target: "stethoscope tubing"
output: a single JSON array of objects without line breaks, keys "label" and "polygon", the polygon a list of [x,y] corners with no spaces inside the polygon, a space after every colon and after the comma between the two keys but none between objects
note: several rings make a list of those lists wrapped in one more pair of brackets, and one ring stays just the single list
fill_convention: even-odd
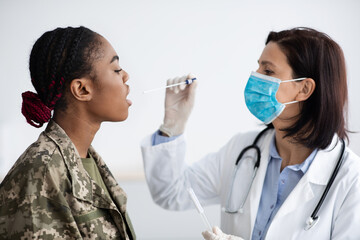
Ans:
[{"label": "stethoscope tubing", "polygon": [[254,168],[258,168],[260,165],[261,153],[260,149],[257,145],[258,141],[263,134],[268,130],[271,128],[269,127],[268,127],[264,129],[258,134],[253,142],[253,144],[246,147],[242,150],[237,159],[235,163],[235,167],[237,167],[238,164],[241,159],[247,150],[254,148],[257,152],[257,160],[255,164]]},{"label": "stethoscope tubing", "polygon": [[337,163],[328,182],[324,191],[320,199],[311,216],[312,219],[315,220],[318,218],[317,214],[325,199],[328,193],[335,178],[336,177],[341,166],[344,158],[345,147],[345,143],[343,139],[340,139],[342,143],[342,145],[341,154]]},{"label": "stethoscope tubing", "polygon": [[268,127],[264,129],[258,134],[253,142],[253,144],[246,147],[241,151],[235,163],[235,167],[233,173],[233,177],[230,188],[231,189],[228,195],[227,202],[228,207],[230,204],[231,199],[232,195],[232,191],[235,179],[236,173],[238,169],[238,164],[239,162],[242,158],[245,153],[252,148],[256,150],[257,158],[256,162],[254,166],[254,171],[252,177],[251,182],[248,187],[246,192],[247,192],[240,204],[240,208],[237,210],[232,211],[227,207],[225,208],[225,212],[233,214],[237,213],[239,210],[241,213],[246,200],[251,188],[253,182],[256,176],[257,170],[258,169],[260,165],[261,153],[260,149],[257,145],[257,143],[261,136],[269,129],[271,129]]},{"label": "stethoscope tubing", "polygon": [[[256,137],[253,143],[242,150],[239,155],[235,163],[234,175],[227,201],[227,205],[229,206],[232,195],[232,190],[234,183],[239,161],[241,160],[246,151],[251,149],[255,149],[257,156],[257,160],[254,166],[254,171],[251,182],[248,188],[245,196],[240,205],[240,208],[236,211],[232,211],[227,207],[225,208],[225,212],[233,214],[238,212],[242,213],[243,212],[242,208],[248,196],[254,179],[257,171],[260,165],[261,153],[260,149],[257,145],[258,141],[265,132],[271,128],[267,127],[260,132]],[[319,217],[317,214],[323,203],[337,175],[344,159],[345,145],[344,140],[340,138],[342,144],[341,153],[339,158],[330,178],[320,199],[314,210],[308,220],[306,230],[310,229],[311,227],[315,225]]]}]

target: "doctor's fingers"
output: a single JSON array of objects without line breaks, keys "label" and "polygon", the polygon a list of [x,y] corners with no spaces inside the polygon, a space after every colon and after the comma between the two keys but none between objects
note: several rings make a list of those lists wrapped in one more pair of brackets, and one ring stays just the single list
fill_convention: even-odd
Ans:
[{"label": "doctor's fingers", "polygon": [[172,83],[174,84],[179,84],[181,85],[174,86],[174,91],[176,94],[179,93],[179,92],[184,90],[186,86],[186,84],[181,84],[179,83],[184,83],[187,78],[187,76],[184,76],[180,77],[175,78],[174,82]]},{"label": "doctor's fingers", "polygon": [[[175,79],[177,78],[171,78],[167,80],[167,84],[166,85],[168,86],[173,84]],[[174,91],[173,87],[169,87],[171,88],[167,88],[167,90],[172,91]]]},{"label": "doctor's fingers", "polygon": [[181,77],[180,83],[181,82],[185,82],[186,80],[190,80],[190,84],[185,84],[179,85],[179,87],[181,91],[186,89],[187,87],[189,90],[191,95],[191,91],[195,91],[197,85],[197,81],[195,80],[191,80],[197,77],[194,74],[190,73],[188,75]]},{"label": "doctor's fingers", "polygon": [[[187,77],[189,76],[185,75],[181,77],[177,77],[173,78],[167,80],[167,86],[175,84],[178,84],[180,85],[175,86],[171,87],[168,89],[172,91],[176,94],[185,89],[187,85],[184,82],[189,78]],[[182,83],[184,84],[180,84],[178,83]]]},{"label": "doctor's fingers", "polygon": [[206,232],[202,232],[202,236],[203,236],[205,240],[220,240],[220,236],[217,235],[212,232],[208,231],[204,231]]},{"label": "doctor's fingers", "polygon": [[[189,90],[189,94],[190,96],[194,96],[195,94],[196,89],[198,84],[198,80],[193,80],[193,82],[189,85],[185,85],[184,87],[188,86]],[[195,75],[191,74],[189,74],[187,78],[187,79],[191,79],[196,78]]]},{"label": "doctor's fingers", "polygon": [[[180,77],[177,77],[169,79],[167,81],[167,86],[171,85],[176,84],[179,82]],[[169,88],[168,89],[176,94],[180,91],[179,90],[178,86],[173,86]]]},{"label": "doctor's fingers", "polygon": [[[186,81],[188,78],[188,77],[189,76],[185,75],[180,78],[178,83],[182,83]],[[178,86],[180,91],[182,91],[186,88],[187,84],[182,84]]]}]

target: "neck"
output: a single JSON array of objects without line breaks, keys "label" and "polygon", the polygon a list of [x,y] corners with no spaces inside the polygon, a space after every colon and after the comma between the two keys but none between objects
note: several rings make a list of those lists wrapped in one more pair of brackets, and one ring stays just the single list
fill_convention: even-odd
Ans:
[{"label": "neck", "polygon": [[64,130],[71,140],[75,146],[81,158],[86,158],[87,156],[88,150],[93,140],[96,133],[100,127],[100,123],[94,123],[89,120],[81,111],[68,109],[67,108],[66,112],[60,111],[62,112],[54,112],[54,118],[55,122]]},{"label": "neck", "polygon": [[310,154],[312,153],[313,149],[310,149],[300,144],[296,143],[294,143],[293,139],[290,137],[283,138],[285,134],[285,132],[278,130],[280,129],[275,129],[276,133],[275,138],[276,147],[279,154],[282,159],[281,167],[281,171],[287,166],[292,165],[299,164],[305,161]]}]

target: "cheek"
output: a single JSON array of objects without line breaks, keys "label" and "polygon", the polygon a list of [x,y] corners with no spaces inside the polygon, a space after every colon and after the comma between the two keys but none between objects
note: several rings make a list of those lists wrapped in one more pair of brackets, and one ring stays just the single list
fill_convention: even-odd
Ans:
[{"label": "cheek", "polygon": [[121,84],[117,83],[119,84],[114,84],[111,90],[109,90],[113,93],[108,95],[111,95],[113,105],[114,104],[116,104],[116,106],[120,112],[124,110],[127,110],[128,106],[128,104],[126,100],[127,96],[127,88],[124,84],[120,83]]},{"label": "cheek", "polygon": [[116,108],[118,112],[119,110],[119,106],[122,106],[122,101],[123,103],[126,95],[126,91],[124,89],[125,87],[118,82],[114,81],[112,82],[107,82],[107,85],[103,84],[96,100],[97,104],[102,107],[104,111],[107,112],[111,109],[115,109]]},{"label": "cheek", "polygon": [[[279,88],[276,94],[276,97],[279,102],[282,103],[290,102],[295,100],[296,94],[296,88],[290,83],[286,83],[288,84],[280,84]],[[286,86],[287,85],[289,86]]]},{"label": "cheek", "polygon": [[116,97],[120,100],[118,101],[123,101],[126,97],[127,93],[127,89],[125,85],[121,84],[116,85],[118,86],[114,86],[114,89]]},{"label": "cheek", "polygon": [[280,83],[280,85],[276,94],[276,99],[281,103],[283,103],[284,97],[285,93],[284,95],[285,90],[282,83],[281,85]]},{"label": "cheek", "polygon": [[106,91],[111,94],[108,94],[116,97],[120,97],[119,96],[124,94],[126,91],[124,90],[125,88],[124,84],[120,81],[115,79],[116,80],[111,81],[107,86],[107,87]]}]

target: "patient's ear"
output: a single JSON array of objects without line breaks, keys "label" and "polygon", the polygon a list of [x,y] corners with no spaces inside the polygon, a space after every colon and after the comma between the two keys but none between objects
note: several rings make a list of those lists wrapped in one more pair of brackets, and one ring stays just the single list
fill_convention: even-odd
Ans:
[{"label": "patient's ear", "polygon": [[93,81],[89,80],[91,79],[83,78],[78,78],[80,79],[75,79],[71,81],[70,86],[70,91],[72,95],[76,100],[81,101],[89,101],[92,99],[93,93]]},{"label": "patient's ear", "polygon": [[315,89],[316,85],[315,81],[311,78],[307,78],[303,80],[298,84],[300,84],[300,88],[295,100],[298,101],[304,101],[308,99],[311,96]]}]

